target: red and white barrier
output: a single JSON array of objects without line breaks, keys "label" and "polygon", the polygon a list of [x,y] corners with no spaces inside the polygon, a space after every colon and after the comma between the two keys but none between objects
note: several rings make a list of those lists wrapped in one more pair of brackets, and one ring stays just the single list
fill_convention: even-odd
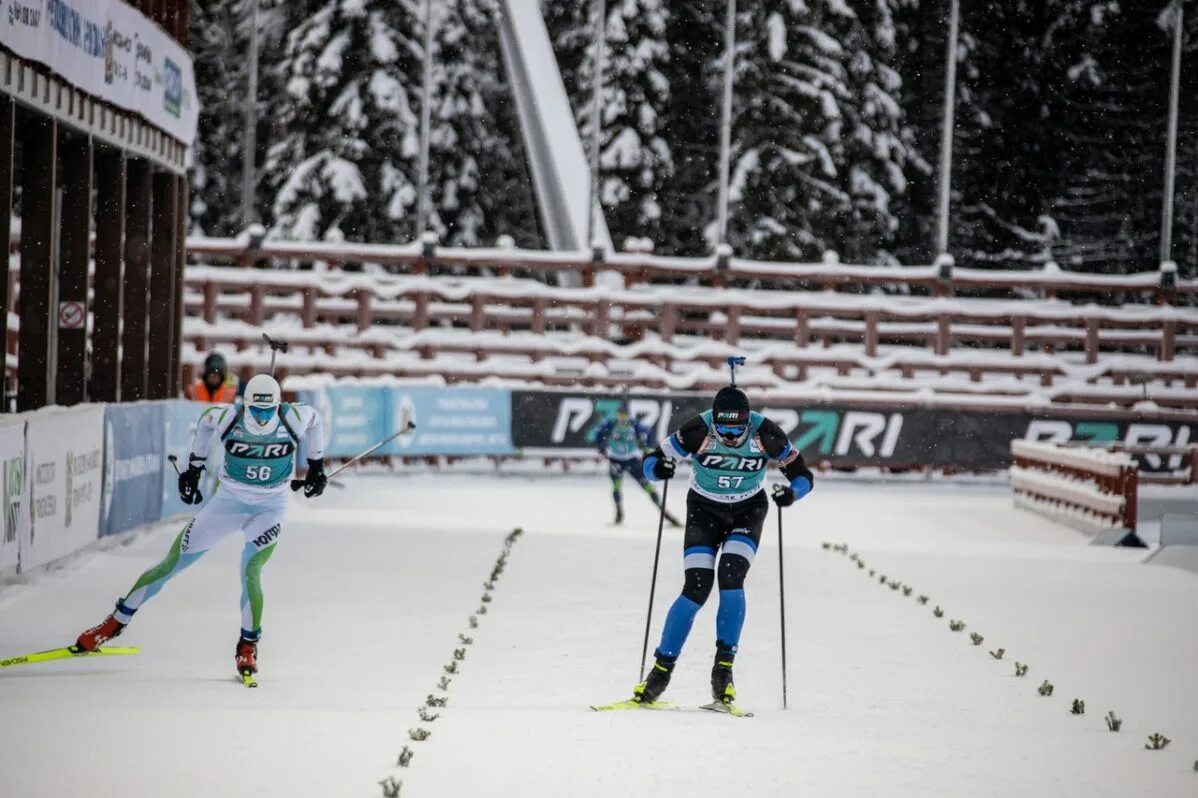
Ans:
[{"label": "red and white barrier", "polygon": [[1117,542],[1129,533],[1134,536],[1136,526],[1138,473],[1135,460],[1128,453],[1015,439],[1011,444],[1013,464],[1008,471],[1016,505],[1098,536],[1099,542]]}]

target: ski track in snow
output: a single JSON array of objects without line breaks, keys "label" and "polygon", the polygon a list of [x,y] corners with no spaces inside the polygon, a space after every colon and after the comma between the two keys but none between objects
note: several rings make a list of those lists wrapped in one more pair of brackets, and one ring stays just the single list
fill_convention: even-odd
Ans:
[{"label": "ski track in snow", "polygon": [[[260,689],[245,691],[233,679],[232,657],[237,628],[239,542],[226,542],[182,575],[144,608],[119,643],[144,647],[137,657],[29,666],[0,674],[0,726],[10,731],[0,749],[0,795],[39,797],[77,792],[103,796],[378,796],[385,775],[404,780],[402,796],[866,796],[1193,796],[1198,786],[1192,763],[1198,756],[1198,625],[1198,577],[1172,568],[1141,566],[1142,552],[1087,546],[1085,536],[1013,508],[1005,486],[822,481],[811,496],[785,513],[790,709],[780,710],[776,521],[773,508],[747,586],[750,610],[735,674],[742,704],[758,714],[749,720],[691,711],[591,713],[586,705],[626,698],[637,676],[657,514],[638,491],[628,492],[626,527],[608,528],[612,508],[606,477],[457,476],[356,477],[316,502],[292,506],[278,552],[264,573],[266,603]],[[0,591],[0,656],[59,646],[102,617],[113,599],[164,552],[174,529],[161,529]],[[716,600],[714,594],[699,616],[666,697],[688,708],[707,700]],[[650,646],[681,583],[680,530],[666,529]],[[421,723],[415,713],[449,661],[460,631],[474,637],[437,722]],[[525,528],[478,630],[466,628],[504,537],[515,525]],[[867,577],[870,568],[915,588],[909,598]],[[866,570],[819,545],[845,542],[867,562]],[[1153,730],[1174,740],[1165,752],[1142,750]],[[1109,708],[1126,720],[1121,734],[1108,733],[1101,718]],[[404,744],[416,751],[410,769],[394,767]],[[419,725],[434,732],[425,742],[409,741],[406,730]],[[1086,716],[1068,714],[1074,696],[1086,700]],[[1056,685],[1051,699],[1035,693],[1044,678]],[[1016,660],[1030,664],[1027,678],[1013,676]],[[950,617],[969,624],[960,634],[947,630]],[[669,503],[683,509],[680,481]],[[982,647],[970,645],[971,630],[986,636]],[[1002,662],[985,652],[1006,647]]]}]

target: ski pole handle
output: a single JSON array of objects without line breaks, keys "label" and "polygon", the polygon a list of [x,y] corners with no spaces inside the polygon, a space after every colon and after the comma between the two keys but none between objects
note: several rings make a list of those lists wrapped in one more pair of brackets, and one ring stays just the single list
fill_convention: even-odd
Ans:
[{"label": "ski pole handle", "polygon": [[[401,435],[417,428],[415,423],[409,420],[404,427],[354,457],[332,472],[327,476],[330,480],[342,471]],[[301,489],[304,484],[305,480],[299,479],[294,479],[290,482],[292,491],[297,491]]]}]

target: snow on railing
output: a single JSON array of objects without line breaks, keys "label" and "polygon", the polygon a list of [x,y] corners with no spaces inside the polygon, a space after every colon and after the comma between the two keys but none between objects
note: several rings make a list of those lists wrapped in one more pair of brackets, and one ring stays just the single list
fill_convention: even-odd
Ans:
[{"label": "snow on railing", "polygon": [[1160,302],[1171,303],[1177,294],[1198,293],[1198,280],[1181,280],[1167,268],[1131,274],[1112,275],[1065,271],[1059,267],[1001,270],[932,265],[886,266],[841,263],[837,257],[825,257],[822,262],[811,263],[758,261],[718,255],[696,257],[662,256],[643,251],[613,253],[600,250],[558,251],[528,250],[511,247],[477,248],[441,247],[430,241],[393,245],[266,240],[244,234],[236,238],[189,237],[187,244],[188,253],[195,259],[217,258],[245,265],[264,260],[322,262],[334,267],[344,263],[366,263],[402,265],[419,274],[434,266],[470,266],[508,272],[514,269],[533,271],[572,271],[580,273],[584,285],[593,285],[596,272],[618,271],[629,284],[653,278],[678,279],[701,277],[721,286],[729,281],[798,282],[826,288],[846,285],[869,286],[894,285],[921,287],[939,296],[963,289],[1037,289],[1049,298],[1060,292],[1154,292]]},{"label": "snow on railing", "polygon": [[1136,527],[1138,472],[1134,459],[1128,453],[1026,440],[1012,440],[1011,451],[1014,463],[1008,471],[1016,505],[1088,531],[1097,532],[1124,530],[1134,534]]}]

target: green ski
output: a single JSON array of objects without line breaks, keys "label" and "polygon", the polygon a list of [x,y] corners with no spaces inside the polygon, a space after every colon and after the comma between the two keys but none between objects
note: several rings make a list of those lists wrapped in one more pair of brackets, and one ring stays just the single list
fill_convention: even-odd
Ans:
[{"label": "green ski", "polygon": [[258,684],[254,676],[253,672],[247,669],[239,672],[238,678],[241,683],[248,688],[257,688]]},{"label": "green ski", "polygon": [[75,646],[69,646],[6,659],[0,659],[0,668],[4,668],[22,665],[65,659],[86,657],[128,655],[139,653],[140,647],[113,647],[101,648],[90,653]]}]

